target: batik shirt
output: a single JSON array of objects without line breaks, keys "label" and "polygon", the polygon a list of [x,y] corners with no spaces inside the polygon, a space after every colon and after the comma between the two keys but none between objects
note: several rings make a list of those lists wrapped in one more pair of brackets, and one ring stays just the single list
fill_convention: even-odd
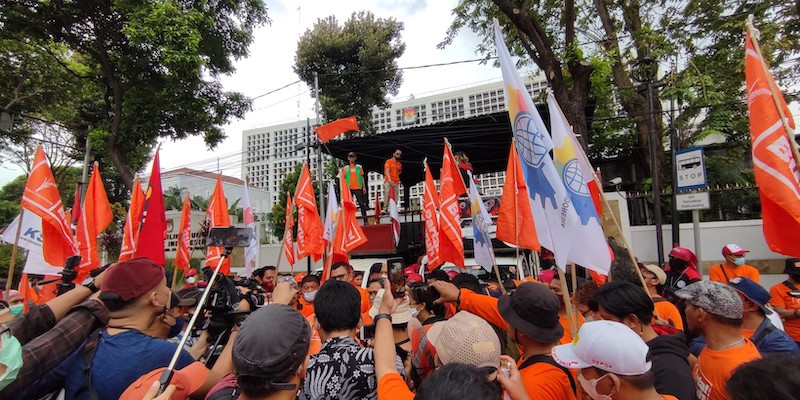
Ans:
[{"label": "batik shirt", "polygon": [[[377,379],[375,374],[373,349],[360,346],[353,338],[345,336],[332,338],[324,342],[318,354],[312,356],[308,362],[306,376],[297,398],[303,400],[339,399],[343,400],[358,399],[377,399]],[[397,358],[398,372],[404,371],[398,357]]]}]

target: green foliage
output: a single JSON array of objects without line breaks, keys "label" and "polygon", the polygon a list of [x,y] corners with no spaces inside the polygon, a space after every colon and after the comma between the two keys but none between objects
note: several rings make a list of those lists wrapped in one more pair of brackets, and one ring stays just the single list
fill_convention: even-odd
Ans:
[{"label": "green foliage", "polygon": [[[13,244],[0,244],[0,277],[4,278],[8,277],[9,270],[12,251],[13,251]],[[22,249],[18,249],[16,256],[14,275],[12,278],[15,284],[12,287],[16,288],[16,283],[19,282],[26,259],[26,252]],[[3,286],[0,290],[5,290],[5,286]]]},{"label": "green foliage", "polygon": [[[224,1],[216,0],[197,2],[174,0],[136,2],[91,0],[79,2],[63,2],[11,0],[5,2],[0,14],[3,39],[50,44],[65,49],[65,54],[51,54],[69,74],[82,77],[95,86],[95,90],[85,89],[90,95],[78,102],[76,117],[70,123],[84,138],[90,124],[94,127],[90,139],[100,144],[94,153],[113,167],[114,173],[125,186],[130,187],[135,173],[144,166],[153,147],[160,138],[176,140],[200,135],[211,149],[226,137],[221,127],[234,118],[241,118],[250,107],[250,101],[238,93],[224,91],[218,79],[220,75],[234,72],[233,61],[247,55],[249,46],[253,39],[253,29],[267,22],[266,7],[262,0]],[[62,58],[75,55],[87,68],[74,68]]]},{"label": "green foliage", "polygon": [[371,131],[372,106],[385,107],[389,106],[387,94],[396,95],[402,82],[402,71],[398,70],[397,59],[405,52],[405,46],[400,37],[404,25],[393,18],[385,19],[377,18],[370,12],[354,13],[341,27],[334,16],[319,20],[299,40],[295,58],[294,70],[309,87],[314,88],[314,72],[318,73],[320,103],[326,119],[333,120],[354,115],[358,117],[361,131]]}]

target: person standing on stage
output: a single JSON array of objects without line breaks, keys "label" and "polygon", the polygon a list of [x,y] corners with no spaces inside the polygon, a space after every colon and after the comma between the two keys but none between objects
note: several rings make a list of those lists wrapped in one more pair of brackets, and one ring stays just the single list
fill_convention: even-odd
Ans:
[{"label": "person standing on stage", "polygon": [[384,212],[388,212],[389,206],[390,188],[393,188],[395,195],[395,199],[399,205],[399,197],[400,193],[399,189],[400,181],[400,175],[402,172],[402,166],[400,159],[402,155],[402,151],[400,149],[396,149],[393,154],[393,157],[387,160],[384,165],[384,177],[385,181],[384,186],[383,208]]},{"label": "person standing on stage", "polygon": [[368,201],[366,180],[363,168],[360,164],[356,164],[357,155],[353,152],[348,152],[348,166],[343,167],[341,171],[352,195],[354,195],[360,207],[362,217],[364,221],[364,225],[368,225],[368,221],[367,212],[369,208]]}]

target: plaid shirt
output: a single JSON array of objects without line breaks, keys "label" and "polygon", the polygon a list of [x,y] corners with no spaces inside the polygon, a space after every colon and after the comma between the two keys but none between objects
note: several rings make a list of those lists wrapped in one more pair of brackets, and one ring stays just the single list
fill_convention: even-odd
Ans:
[{"label": "plaid shirt", "polygon": [[55,318],[50,308],[46,305],[31,307],[29,312],[22,317],[16,319],[8,324],[9,330],[24,345],[22,350],[23,364],[18,376],[12,383],[0,392],[0,398],[4,398],[31,384],[46,373],[56,367],[80,346],[93,331],[106,325],[108,321],[108,315],[106,309],[99,301],[90,300],[74,307],[62,320],[55,324]]}]

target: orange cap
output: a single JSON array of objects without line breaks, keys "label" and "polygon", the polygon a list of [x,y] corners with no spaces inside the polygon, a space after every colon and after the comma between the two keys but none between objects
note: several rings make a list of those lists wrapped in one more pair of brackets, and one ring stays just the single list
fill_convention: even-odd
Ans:
[{"label": "orange cap", "polygon": [[[173,400],[185,400],[194,392],[203,385],[208,375],[208,371],[203,363],[199,362],[195,362],[179,370],[175,371],[170,382],[171,385],[175,385],[177,390],[170,398]],[[148,373],[142,376],[129,386],[121,395],[120,400],[141,400],[150,388],[153,383],[158,381],[162,373],[167,368],[159,368]]]},{"label": "orange cap", "polygon": [[299,284],[301,283],[301,281],[308,275],[305,273],[299,273],[294,277],[296,282]]}]

